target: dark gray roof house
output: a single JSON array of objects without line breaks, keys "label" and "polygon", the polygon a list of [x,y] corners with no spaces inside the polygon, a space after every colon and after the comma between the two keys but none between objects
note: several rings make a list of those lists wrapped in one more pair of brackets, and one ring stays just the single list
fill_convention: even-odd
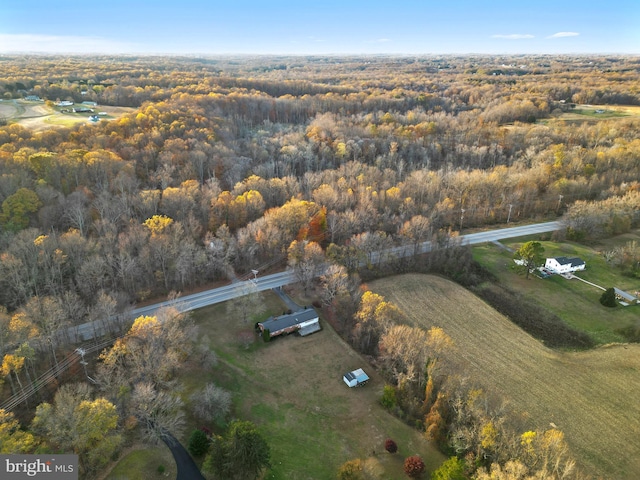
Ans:
[{"label": "dark gray roof house", "polygon": [[559,257],[551,258],[547,258],[544,266],[548,270],[555,273],[562,274],[571,272],[575,272],[579,270],[584,270],[586,266],[585,261],[577,257],[571,258],[561,256]]},{"label": "dark gray roof house", "polygon": [[289,333],[298,332],[302,337],[320,330],[319,317],[314,308],[305,308],[305,309],[275,317],[271,317],[263,322],[259,322],[255,325],[257,330],[263,331],[268,329],[271,337]]}]

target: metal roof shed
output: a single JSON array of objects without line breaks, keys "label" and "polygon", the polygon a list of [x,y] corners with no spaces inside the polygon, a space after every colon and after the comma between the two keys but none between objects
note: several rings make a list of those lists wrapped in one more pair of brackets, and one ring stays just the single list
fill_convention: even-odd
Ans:
[{"label": "metal roof shed", "polygon": [[368,375],[364,372],[362,368],[361,368],[345,374],[344,373],[343,380],[350,388],[363,385],[367,383],[369,379]]}]

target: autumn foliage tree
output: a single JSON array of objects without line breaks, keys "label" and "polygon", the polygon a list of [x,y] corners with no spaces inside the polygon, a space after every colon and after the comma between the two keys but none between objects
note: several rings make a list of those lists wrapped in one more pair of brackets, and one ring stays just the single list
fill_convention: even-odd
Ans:
[{"label": "autumn foliage tree", "polygon": [[115,406],[105,398],[99,397],[94,399],[88,386],[84,384],[72,384],[62,386],[56,394],[52,403],[42,403],[37,407],[35,416],[32,422],[32,429],[43,436],[50,448],[76,453],[79,457],[79,464],[82,474],[89,476],[103,468],[122,443],[123,439],[118,428],[119,415]]},{"label": "autumn foliage tree", "polygon": [[531,271],[532,271],[537,267],[542,265],[543,263],[544,248],[540,242],[534,241],[529,241],[524,243],[521,247],[517,249],[514,255],[514,259],[521,261],[526,274],[526,278],[528,278]]},{"label": "autumn foliage tree", "polygon": [[416,479],[420,478],[424,472],[425,468],[425,464],[419,455],[415,455],[406,458],[404,462],[403,468],[405,473],[409,478]]},{"label": "autumn foliage tree", "polygon": [[337,475],[338,480],[364,480],[364,474],[363,463],[361,459],[357,459],[353,460],[350,460],[341,465],[338,470]]},{"label": "autumn foliage tree", "polygon": [[302,241],[293,240],[288,249],[288,265],[294,272],[301,283],[305,292],[308,292],[311,287],[313,282],[319,275],[324,264],[325,260],[324,252],[318,243],[306,240]]},{"label": "autumn foliage tree", "polygon": [[385,450],[390,453],[395,453],[398,451],[398,447],[396,442],[392,439],[388,437],[385,441],[384,446]]},{"label": "autumn foliage tree", "polygon": [[15,417],[13,413],[0,409],[0,453],[5,454],[14,454],[29,453],[33,452],[37,445],[39,440],[33,434],[22,429],[19,422]]}]

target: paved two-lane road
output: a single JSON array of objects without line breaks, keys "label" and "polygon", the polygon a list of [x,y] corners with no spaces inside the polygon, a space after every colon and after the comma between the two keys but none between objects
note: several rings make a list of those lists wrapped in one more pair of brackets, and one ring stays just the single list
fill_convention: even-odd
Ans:
[{"label": "paved two-lane road", "polygon": [[[183,312],[189,311],[230,300],[244,295],[251,291],[263,291],[291,284],[297,281],[292,271],[285,271],[250,280],[181,297],[178,301],[166,301],[132,310],[132,318],[154,315],[157,310],[168,305],[173,305]],[[556,231],[562,228],[561,222],[554,221],[469,234],[459,237],[462,245],[470,245],[496,241],[503,239]],[[102,335],[103,326],[100,321],[81,325],[77,327],[78,337],[86,341]],[[413,254],[412,248],[402,247],[393,247],[382,255],[386,259],[389,255],[397,257],[408,256]],[[418,253],[426,253],[431,251],[431,242],[424,242],[418,246]],[[372,256],[373,263],[377,262],[381,252],[375,252]],[[254,285],[249,285],[250,281]]]}]

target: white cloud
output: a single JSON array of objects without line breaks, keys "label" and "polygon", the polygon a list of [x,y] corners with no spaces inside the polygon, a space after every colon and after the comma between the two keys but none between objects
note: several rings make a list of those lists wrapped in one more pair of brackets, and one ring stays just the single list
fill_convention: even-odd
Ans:
[{"label": "white cloud", "polygon": [[508,35],[500,34],[490,36],[493,38],[507,39],[512,40],[523,39],[527,39],[534,38],[534,35],[528,34],[506,34]]},{"label": "white cloud", "polygon": [[560,32],[556,33],[545,38],[556,38],[571,37],[577,36],[581,35],[577,32]]},{"label": "white cloud", "polygon": [[8,53],[19,52],[51,53],[133,53],[142,49],[138,46],[131,44],[98,37],[70,36],[64,36],[33,34],[0,34],[0,51]]}]

